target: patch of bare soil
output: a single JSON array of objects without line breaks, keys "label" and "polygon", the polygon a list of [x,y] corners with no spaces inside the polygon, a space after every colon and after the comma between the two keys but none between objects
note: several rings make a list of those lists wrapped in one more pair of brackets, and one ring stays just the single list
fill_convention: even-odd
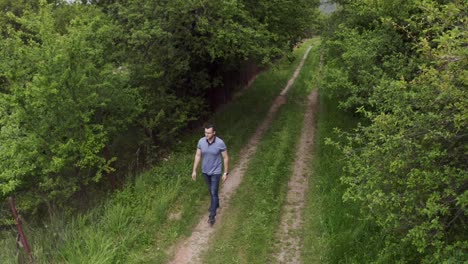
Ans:
[{"label": "patch of bare soil", "polygon": [[210,238],[222,221],[223,216],[223,212],[229,208],[229,202],[232,196],[241,182],[247,168],[249,162],[256,151],[259,142],[273,120],[278,110],[286,101],[285,95],[296,79],[310,51],[311,47],[309,47],[296,70],[286,86],[278,97],[274,101],[267,115],[247,144],[241,151],[239,157],[241,157],[237,166],[231,171],[227,181],[223,185],[220,191],[220,203],[222,206],[222,210],[218,210],[216,221],[217,223],[212,227],[207,223],[208,213],[202,217],[190,236],[176,245],[174,257],[170,263],[174,264],[191,263],[201,263],[200,257],[203,250],[207,248]]},{"label": "patch of bare soil", "polygon": [[318,93],[315,89],[308,97],[308,103],[306,112],[304,118],[302,131],[296,154],[293,174],[288,184],[288,191],[285,204],[283,206],[281,220],[276,239],[277,245],[277,249],[274,255],[274,259],[279,263],[297,264],[302,262],[300,256],[302,243],[300,234],[303,226],[303,217],[302,213],[305,205],[305,196],[307,191],[308,185],[307,175],[309,174],[308,167],[312,158],[312,149],[314,138],[314,117],[317,107]]}]

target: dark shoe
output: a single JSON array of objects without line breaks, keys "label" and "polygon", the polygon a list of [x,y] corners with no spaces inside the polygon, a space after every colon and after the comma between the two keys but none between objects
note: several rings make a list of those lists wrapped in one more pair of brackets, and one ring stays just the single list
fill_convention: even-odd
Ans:
[{"label": "dark shoe", "polygon": [[208,222],[212,227],[214,225],[215,221],[215,217],[214,216],[212,217],[210,216],[208,220]]}]

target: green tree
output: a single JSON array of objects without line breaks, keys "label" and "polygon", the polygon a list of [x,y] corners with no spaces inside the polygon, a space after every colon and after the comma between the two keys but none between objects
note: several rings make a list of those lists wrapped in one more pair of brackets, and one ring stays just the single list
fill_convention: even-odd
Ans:
[{"label": "green tree", "polygon": [[[273,59],[284,53],[286,49],[295,44],[303,37],[306,30],[305,21],[309,21],[311,12],[301,12],[286,19],[284,12],[291,13],[295,6],[283,4],[279,7],[269,7],[275,12],[270,15],[276,19],[275,26],[268,21],[261,21],[243,1],[232,0],[226,1],[116,1],[111,4],[103,4],[108,12],[123,28],[125,33],[121,39],[133,85],[140,88],[145,97],[145,112],[142,117],[141,123],[152,142],[158,145],[170,143],[177,134],[189,121],[199,118],[208,110],[210,97],[223,87],[223,78],[225,73],[239,68],[242,63],[251,59],[259,64],[268,64]],[[281,27],[288,21],[293,21],[289,27]],[[302,0],[300,7],[304,7],[307,2]],[[313,10],[314,6],[310,6],[307,11]]]},{"label": "green tree", "polygon": [[[466,228],[468,196],[467,147],[465,142],[468,135],[467,51],[466,14],[468,7],[465,1],[456,1],[449,3],[445,1],[408,1],[405,5],[398,1],[356,1],[346,1],[343,7],[346,16],[336,28],[336,32],[327,43],[329,62],[325,75],[325,92],[342,99],[342,105],[352,111],[358,111],[367,120],[353,134],[347,134],[350,143],[341,147],[346,155],[347,166],[342,180],[348,187],[344,199],[361,202],[364,217],[374,220],[381,228],[387,242],[377,262],[399,261],[410,263],[458,263],[466,260],[468,244]],[[402,4],[398,14],[394,9],[396,4]]]},{"label": "green tree", "polygon": [[18,194],[21,198],[23,208],[36,208],[37,204],[44,202],[66,202],[67,198],[88,184],[99,181],[103,173],[111,172],[113,157],[105,158],[102,152],[104,148],[120,130],[133,121],[141,109],[139,96],[136,90],[129,86],[129,77],[127,71],[122,67],[109,62],[106,55],[113,45],[115,34],[120,30],[95,8],[88,6],[76,6],[80,14],[70,22],[65,34],[58,33],[52,13],[52,6],[43,4],[38,13],[30,12],[19,18],[10,13],[9,18],[21,25],[20,29],[8,28],[8,36],[0,41],[2,55],[0,59],[1,84],[0,103],[0,166],[2,170],[0,174],[2,196]]},{"label": "green tree", "polygon": [[259,1],[242,1],[250,15],[269,30],[274,36],[272,44],[280,48],[291,49],[299,42],[305,38],[317,32],[312,32],[312,25],[318,21],[320,15],[318,8],[319,4],[320,4],[318,0],[300,0],[292,2],[288,0],[276,0],[272,1],[264,0]]}]

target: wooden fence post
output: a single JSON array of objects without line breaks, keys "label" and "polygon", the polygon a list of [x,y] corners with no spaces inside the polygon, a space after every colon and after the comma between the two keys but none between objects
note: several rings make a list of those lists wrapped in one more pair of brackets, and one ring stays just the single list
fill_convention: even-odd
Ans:
[{"label": "wooden fence post", "polygon": [[9,202],[11,209],[13,215],[15,220],[18,231],[19,237],[22,244],[31,263],[33,263],[33,259],[31,253],[27,240],[24,234],[21,222],[21,220],[19,217],[14,200],[12,196],[9,197]]}]

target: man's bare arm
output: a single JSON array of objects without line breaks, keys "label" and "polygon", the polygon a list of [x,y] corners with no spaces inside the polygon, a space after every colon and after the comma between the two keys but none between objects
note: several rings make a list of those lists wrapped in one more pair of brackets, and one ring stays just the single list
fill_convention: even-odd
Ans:
[{"label": "man's bare arm", "polygon": [[229,158],[227,150],[225,151],[223,151],[222,154],[224,162],[224,173],[222,178],[223,182],[226,181],[229,170]]},{"label": "man's bare arm", "polygon": [[197,149],[194,159],[194,162],[192,174],[192,180],[196,180],[197,173],[197,169],[201,159],[201,150],[199,149]]}]

